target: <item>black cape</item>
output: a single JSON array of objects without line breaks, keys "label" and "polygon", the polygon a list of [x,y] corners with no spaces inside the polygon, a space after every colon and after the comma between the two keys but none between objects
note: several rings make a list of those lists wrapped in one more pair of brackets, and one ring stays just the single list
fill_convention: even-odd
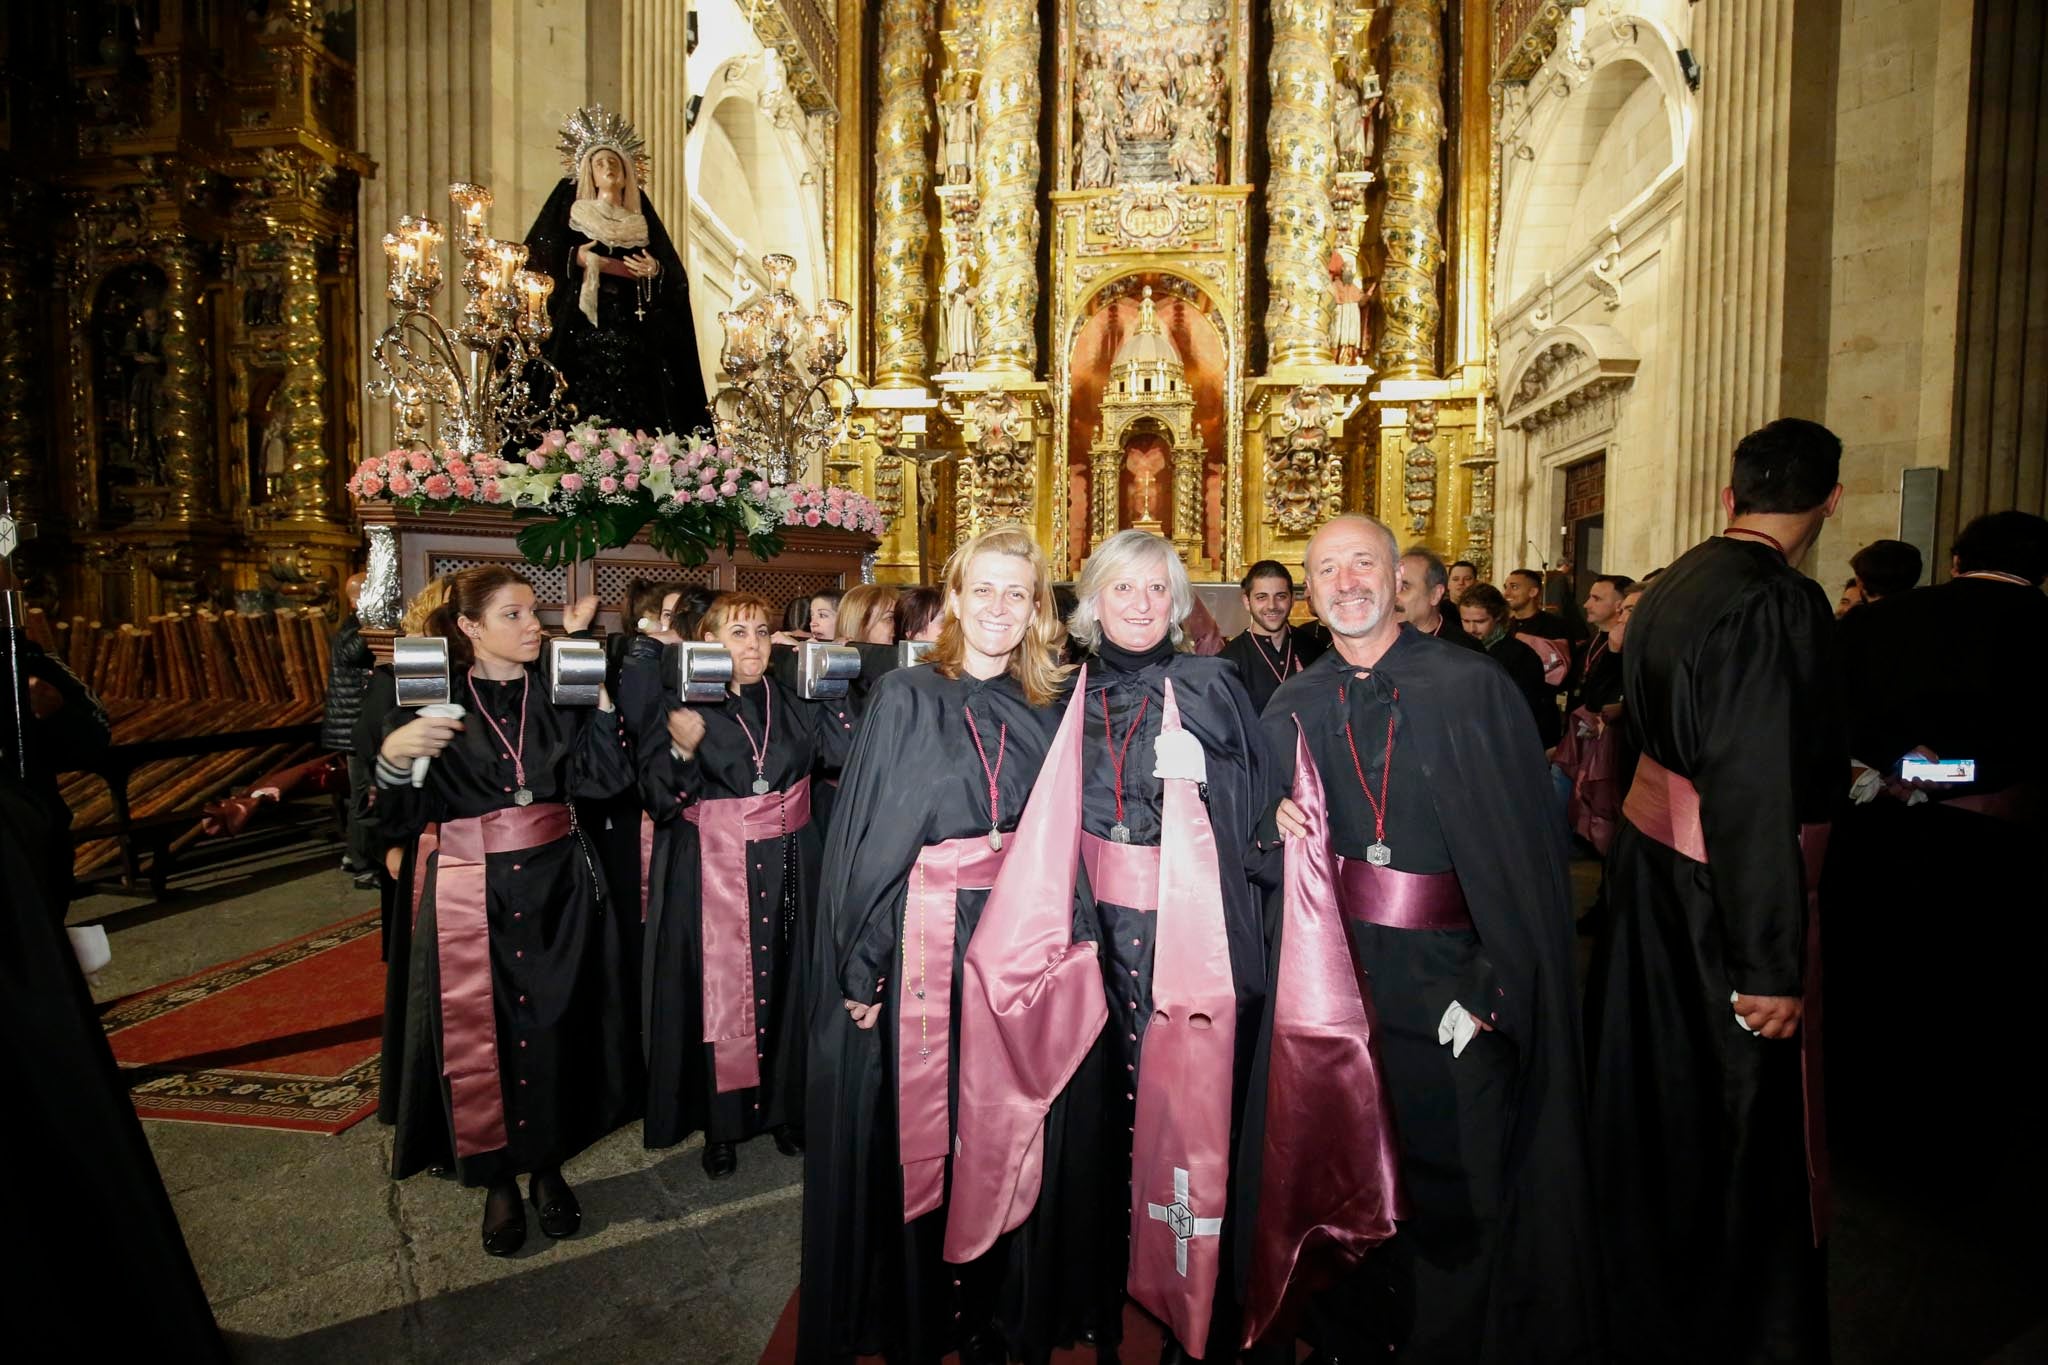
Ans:
[{"label": "black cape", "polygon": [[[1107,840],[1118,816],[1111,746],[1123,753],[1123,819],[1133,846],[1159,846],[1164,783],[1153,776],[1165,681],[1171,679],[1183,727],[1200,741],[1205,755],[1206,802],[1218,850],[1225,931],[1237,1001],[1237,1064],[1233,1077],[1233,1138],[1251,1073],[1251,1061],[1266,998],[1268,974],[1263,886],[1254,880],[1272,874],[1253,842],[1256,825],[1277,795],[1266,739],[1235,667],[1220,658],[1168,651],[1162,656],[1120,665],[1101,654],[1090,661],[1083,753],[1084,830]],[[1099,1268],[1106,1294],[1097,1328],[1098,1341],[1118,1341],[1129,1254],[1134,1076],[1142,1067],[1144,1024],[1150,1019],[1158,913],[1112,903],[1097,894],[1093,904],[1112,1021],[1098,1038],[1095,1073],[1105,1117],[1101,1142]],[[1235,1349],[1240,1288],[1227,1273],[1218,1288],[1206,1358],[1228,1359]],[[1241,1227],[1242,1193],[1235,1189],[1225,1215],[1221,1264],[1228,1268]],[[1116,1026],[1127,1016],[1137,1021],[1129,1029]]]},{"label": "black cape", "polygon": [[[570,210],[576,199],[576,180],[564,177],[547,200],[526,237],[529,268],[550,275],[556,286],[548,302],[552,333],[543,350],[567,379],[567,398],[580,420],[597,420],[629,430],[691,432],[710,421],[686,271],[651,201],[643,192],[640,202],[649,237],[645,249],[662,267],[651,283],[651,297],[641,299],[639,282],[610,275],[600,278],[597,326],[581,313],[578,301],[583,267],[575,260],[578,248],[592,241],[570,225]],[[644,248],[616,250],[592,242],[599,254],[629,256]]]},{"label": "black cape", "polygon": [[[912,867],[925,845],[987,834],[990,818],[987,780],[962,709],[972,712],[991,765],[1005,724],[999,785],[1000,825],[1014,830],[1062,714],[1063,701],[1034,709],[1012,679],[952,679],[923,666],[893,671],[876,684],[844,773],[825,853],[826,876],[813,943],[813,1004],[807,1098],[803,1258],[796,1357],[803,1362],[840,1362],[881,1352],[892,1362],[934,1362],[991,1317],[1013,1357],[1039,1362],[1085,1327],[1099,1286],[1088,1241],[1098,1229],[1097,1190],[1075,1179],[1070,1134],[1086,1143],[1099,1136],[1100,1113],[1077,1080],[1053,1105],[1046,1121],[1043,1189],[1031,1216],[969,1267],[942,1261],[945,1207],[905,1225],[894,1099],[897,1009],[885,1007],[876,1027],[860,1031],[844,1010],[843,1000],[880,1000],[902,971],[898,932]],[[953,967],[957,1002],[960,964],[988,893],[965,889],[957,896],[958,927]],[[1084,896],[1077,896],[1076,935],[1093,934]],[[1076,890],[1061,885],[1046,892],[1065,900]],[[958,1057],[958,1011],[952,1022],[953,1056]]]},{"label": "black cape", "polygon": [[1826,1358],[1825,1268],[1810,1228],[1799,1044],[1751,1037],[1730,1008],[1730,994],[1801,995],[1808,914],[1798,826],[1827,821],[1846,779],[1830,613],[1823,591],[1764,545],[1724,536],[1692,548],[1652,585],[1630,620],[1623,660],[1627,718],[1645,755],[1691,781],[1699,792],[1709,864],[1694,863],[1622,819],[1608,863],[1609,923],[1597,947],[1587,993],[1593,1151],[1618,1357],[1630,1360],[1721,1362]]},{"label": "black cape", "polygon": [[[1454,953],[1463,931],[1407,931],[1350,923],[1355,954],[1376,936],[1384,953],[1422,980],[1445,968],[1461,975],[1430,988],[1491,1016],[1498,1035],[1481,1035],[1471,1047],[1504,1041],[1508,1095],[1492,1098],[1504,1125],[1495,1166],[1452,1152],[1449,1161],[1466,1169],[1465,1185],[1497,1191],[1499,1210],[1477,1304],[1479,1361],[1578,1361],[1599,1355],[1601,1335],[1582,1111],[1578,1020],[1573,1001],[1571,904],[1562,823],[1542,751],[1523,698],[1502,670],[1465,649],[1406,628],[1363,681],[1334,649],[1276,692],[1263,717],[1280,791],[1292,789],[1297,722],[1305,734],[1328,793],[1333,851],[1347,858],[1362,858],[1375,827],[1344,730],[1352,717],[1360,768],[1377,796],[1386,750],[1386,716],[1395,722],[1394,765],[1387,786],[1387,836],[1397,869],[1416,872],[1456,870],[1474,922],[1478,953]],[[1392,995],[1413,983],[1368,982],[1390,1047]],[[1249,1117],[1240,1183],[1257,1189],[1255,1117]],[[1449,1001],[1429,998],[1419,1049],[1433,1058],[1435,1021]],[[1387,1067],[1396,1112],[1413,1105],[1397,1066]],[[1399,1236],[1365,1262],[1403,1253]],[[1404,1139],[1403,1181],[1417,1172]],[[1441,1153],[1420,1153],[1431,1176]],[[1468,1051],[1450,1074],[1485,1054]],[[1268,820],[1261,842],[1278,842]]]},{"label": "black cape", "polygon": [[224,1362],[228,1357],[163,1183],[63,926],[62,887],[47,873],[49,844],[69,845],[46,817],[41,802],[12,777],[0,778],[0,870],[9,891],[0,901],[0,1049],[13,1089],[5,1121],[0,1123],[0,1168],[10,1173],[8,1207],[13,1226],[33,1230],[33,1246],[12,1257],[7,1289],[31,1340],[57,1326],[46,1316],[53,1306],[100,1299],[97,1311],[74,1329],[93,1341],[93,1354]]}]

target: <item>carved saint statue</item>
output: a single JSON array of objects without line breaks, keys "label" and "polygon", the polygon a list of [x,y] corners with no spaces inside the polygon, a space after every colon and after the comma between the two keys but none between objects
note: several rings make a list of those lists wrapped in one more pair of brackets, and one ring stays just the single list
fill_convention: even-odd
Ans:
[{"label": "carved saint statue", "polygon": [[943,182],[950,185],[971,183],[976,149],[976,101],[964,93],[965,87],[955,81],[953,96],[939,101]]},{"label": "carved saint statue", "polygon": [[1363,315],[1366,292],[1355,280],[1342,250],[1331,252],[1327,265],[1335,307],[1331,326],[1330,341],[1335,362],[1340,365],[1354,365],[1359,363],[1363,343],[1364,325]]},{"label": "carved saint statue", "polygon": [[1077,106],[1079,129],[1077,161],[1078,165],[1077,188],[1106,187],[1116,182],[1120,166],[1119,141],[1116,129],[1120,107],[1111,77],[1099,52],[1084,55],[1085,68]]},{"label": "carved saint statue", "polygon": [[1182,184],[1205,185],[1217,182],[1217,148],[1218,84],[1215,72],[1203,66],[1197,53],[1183,55],[1179,76],[1180,97],[1174,107],[1174,128],[1169,161],[1177,180]]},{"label": "carved saint statue", "polygon": [[147,483],[159,482],[162,472],[162,451],[158,421],[165,362],[162,352],[164,328],[158,307],[145,304],[123,339],[121,355],[128,368],[126,423],[127,462]]},{"label": "carved saint statue", "polygon": [[289,460],[289,447],[286,432],[287,419],[284,411],[281,406],[274,408],[267,416],[260,438],[260,465],[263,475],[265,500],[277,498],[285,492],[285,477]]},{"label": "carved saint statue", "polygon": [[945,370],[965,372],[973,368],[978,350],[978,337],[974,311],[979,291],[963,270],[955,274],[947,292],[941,317],[942,335],[939,348]]},{"label": "carved saint statue", "polygon": [[597,418],[633,430],[686,432],[707,424],[708,409],[685,272],[658,214],[641,194],[649,169],[643,141],[628,122],[598,106],[579,110],[564,124],[559,145],[566,172],[528,232],[529,265],[558,282],[548,304],[553,328],[546,353],[568,380],[567,398],[582,419]]}]

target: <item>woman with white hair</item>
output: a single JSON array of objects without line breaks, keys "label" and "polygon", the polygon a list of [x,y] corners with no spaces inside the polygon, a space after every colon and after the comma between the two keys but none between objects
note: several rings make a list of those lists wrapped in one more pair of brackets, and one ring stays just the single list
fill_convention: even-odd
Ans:
[{"label": "woman with white hair", "polygon": [[1169,1346],[1195,1358],[1234,1359],[1237,1299],[1225,1246],[1237,1233],[1233,1138],[1268,979],[1261,893],[1253,884],[1253,827],[1276,793],[1267,791],[1273,772],[1258,717],[1233,665],[1183,649],[1183,625],[1195,602],[1185,569],[1166,539],[1128,529],[1107,539],[1083,567],[1069,631],[1094,656],[1089,660],[1081,854],[1098,920],[1111,1022],[1105,1030],[1108,1132],[1127,1129],[1129,1150],[1110,1145],[1101,1206],[1127,1223],[1103,1229],[1102,1299],[1097,1345],[1114,1347],[1125,1292],[1166,1325]]}]

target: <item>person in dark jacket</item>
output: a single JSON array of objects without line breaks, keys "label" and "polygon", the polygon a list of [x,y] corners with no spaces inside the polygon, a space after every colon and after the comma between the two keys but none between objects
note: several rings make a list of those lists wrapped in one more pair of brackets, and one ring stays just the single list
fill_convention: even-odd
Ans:
[{"label": "person in dark jacket", "polygon": [[1545,679],[1542,658],[1509,630],[1509,605],[1500,590],[1489,584],[1481,583],[1469,588],[1459,602],[1460,618],[1466,632],[1481,643],[1489,655],[1503,665],[1529,703],[1546,751],[1555,747],[1563,731],[1556,691]]},{"label": "person in dark jacket", "polygon": [[352,874],[358,889],[374,889],[379,885],[376,870],[382,853],[368,806],[373,785],[370,765],[358,754],[353,735],[376,660],[361,634],[361,624],[356,612],[364,577],[359,573],[348,578],[344,589],[350,608],[332,641],[326,706],[321,733],[322,747],[345,755],[349,769],[343,870]]}]

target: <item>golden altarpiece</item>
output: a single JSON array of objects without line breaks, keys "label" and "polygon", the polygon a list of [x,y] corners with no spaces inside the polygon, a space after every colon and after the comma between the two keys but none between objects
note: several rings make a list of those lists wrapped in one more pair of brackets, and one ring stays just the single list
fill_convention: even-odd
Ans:
[{"label": "golden altarpiece", "polygon": [[[878,560],[883,579],[924,577],[960,538],[1003,518],[1029,524],[1065,575],[1115,529],[1140,525],[1171,537],[1198,581],[1233,580],[1260,557],[1298,563],[1309,530],[1337,510],[1372,510],[1404,537],[1491,567],[1493,464],[1487,420],[1488,50],[1499,14],[1483,0],[883,0],[862,17],[863,62],[840,64],[839,106],[871,109],[870,156],[839,155],[834,214],[840,292],[860,305],[865,435],[835,450],[830,474],[874,495],[895,518]],[[840,5],[842,32],[863,5]]]},{"label": "golden altarpiece", "polygon": [[354,464],[357,419],[355,185],[367,164],[353,151],[355,83],[348,15],[326,16],[313,0],[194,5],[166,0],[81,0],[69,4],[8,5],[0,26],[9,91],[0,154],[8,182],[0,249],[0,464],[31,533],[18,558],[31,596],[84,615],[129,621],[184,604],[262,589],[301,603],[332,603],[359,545],[341,482]]}]

